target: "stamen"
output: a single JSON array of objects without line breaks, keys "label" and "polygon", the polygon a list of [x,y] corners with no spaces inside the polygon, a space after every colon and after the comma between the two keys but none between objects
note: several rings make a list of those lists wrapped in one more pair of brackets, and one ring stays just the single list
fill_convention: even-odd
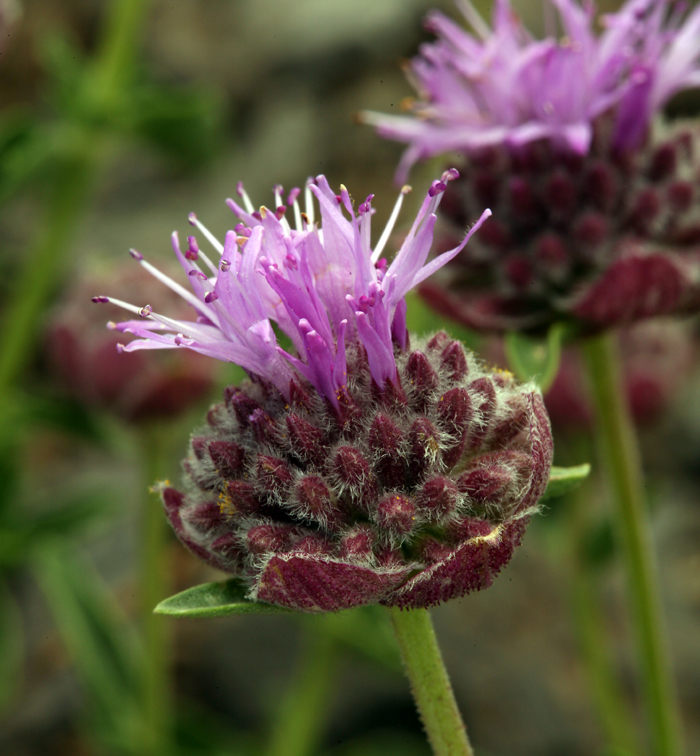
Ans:
[{"label": "stamen", "polygon": [[276,208],[282,205],[282,201],[283,185],[278,184],[273,187]]},{"label": "stamen", "polygon": [[187,236],[188,247],[184,254],[185,258],[191,260],[196,261],[198,258],[199,250],[196,238],[193,236]]},{"label": "stamen", "polygon": [[309,187],[314,180],[310,178],[308,178],[305,187],[305,213],[308,218],[307,225],[312,226],[315,220],[313,198],[312,194]]},{"label": "stamen", "polygon": [[243,182],[238,182],[236,186],[236,190],[238,194],[242,199],[246,210],[250,215],[254,214],[255,209],[248,195],[243,186]]},{"label": "stamen", "polygon": [[138,261],[142,261],[143,259],[143,255],[139,252],[133,248],[129,250],[129,254],[133,257],[132,258]]},{"label": "stamen", "polygon": [[455,0],[456,5],[477,34],[484,40],[488,39],[492,36],[492,32],[470,0]]},{"label": "stamen", "polygon": [[[222,254],[224,249],[222,244],[216,238],[198,219],[195,213],[190,213],[188,217],[190,224],[197,227],[202,232],[213,247],[217,250],[219,254]],[[202,254],[203,260],[205,256]]]},{"label": "stamen", "polygon": [[152,306],[151,305],[147,305],[140,309],[139,314],[142,318],[147,318],[152,314],[153,310]]},{"label": "stamen", "polygon": [[403,202],[405,196],[412,191],[411,186],[405,185],[401,190],[388,221],[371,257],[371,261],[376,264],[392,232],[401,209]]}]

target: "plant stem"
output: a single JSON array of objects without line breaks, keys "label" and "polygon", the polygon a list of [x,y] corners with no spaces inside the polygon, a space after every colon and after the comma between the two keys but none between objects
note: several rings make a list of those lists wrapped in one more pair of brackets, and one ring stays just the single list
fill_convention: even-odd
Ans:
[{"label": "plant stem", "polygon": [[165,617],[154,614],[153,608],[169,594],[167,547],[169,531],[159,499],[148,490],[158,478],[165,477],[162,435],[157,427],[147,426],[141,430],[144,465],[145,489],[144,508],[142,514],[140,580],[141,622],[144,650],[143,689],[143,720],[146,724],[143,753],[149,756],[171,753],[169,746],[173,721],[169,667],[170,663],[170,626]]},{"label": "plant stem", "polygon": [[632,619],[637,633],[647,711],[651,729],[654,756],[680,756],[683,751],[680,720],[668,652],[665,626],[656,575],[655,561],[644,499],[644,487],[638,443],[629,413],[614,337],[610,333],[588,339],[583,346],[597,411],[598,429],[607,464],[617,509],[617,516],[627,575],[628,590],[632,606]]},{"label": "plant stem", "polygon": [[335,667],[334,660],[336,645],[330,634],[317,627],[317,623],[310,624],[320,618],[314,618],[306,622],[304,644],[301,660],[295,677],[282,702],[267,751],[268,756],[308,756],[316,751],[321,738],[325,711],[329,701],[328,690],[334,676]]},{"label": "plant stem", "polygon": [[49,199],[45,222],[33,249],[28,251],[19,279],[5,310],[2,346],[0,353],[0,392],[4,393],[18,377],[27,362],[36,339],[40,315],[60,276],[59,272],[65,264],[66,251],[71,241],[92,181],[94,162],[92,150],[64,161],[56,174]]},{"label": "plant stem", "polygon": [[628,701],[614,671],[609,645],[605,642],[608,637],[605,620],[597,599],[595,576],[589,567],[584,551],[584,541],[587,529],[591,486],[585,484],[569,496],[566,528],[568,532],[567,552],[570,556],[572,568],[571,590],[574,617],[578,639],[592,694],[605,734],[608,745],[623,752],[641,753]]},{"label": "plant stem", "polygon": [[443,661],[428,609],[418,609],[402,610],[392,606],[390,610],[406,673],[410,682],[414,699],[435,756],[473,756],[473,751],[466,732]]}]

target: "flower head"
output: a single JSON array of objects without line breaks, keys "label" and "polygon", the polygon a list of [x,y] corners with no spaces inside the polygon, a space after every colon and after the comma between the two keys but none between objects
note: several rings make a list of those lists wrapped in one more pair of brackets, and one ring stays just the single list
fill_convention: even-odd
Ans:
[{"label": "flower head", "polygon": [[619,12],[602,17],[603,33],[598,37],[593,30],[595,16],[593,3],[578,4],[575,0],[549,0],[558,15],[562,36],[535,39],[522,24],[507,0],[495,0],[491,30],[468,0],[456,0],[473,34],[436,10],[427,15],[426,27],[437,35],[438,41],[421,46],[420,55],[412,60],[407,71],[420,99],[410,106],[414,116],[391,116],[365,112],[365,121],[376,126],[380,135],[410,144],[397,173],[402,182],[414,161],[451,151],[470,151],[487,146],[505,144],[514,149],[542,138],[550,139],[561,149],[584,155],[591,145],[595,120],[603,114],[613,114],[612,141],[618,150],[638,146],[652,117],[678,90],[700,85],[700,8],[684,18],[685,3],[677,3],[675,8],[665,0],[629,0]]},{"label": "flower head", "polygon": [[[287,199],[295,214],[295,229],[285,221],[281,187],[275,190],[275,211],[254,208],[240,186],[241,205],[230,199],[228,204],[241,221],[220,245],[193,215],[191,220],[222,255],[216,267],[191,237],[184,253],[174,236],[173,247],[195,290],[193,295],[146,263],[138,252],[131,254],[195,308],[197,322],[175,321],[153,310],[120,303],[141,317],[113,327],[141,338],[123,348],[187,348],[243,365],[251,380],[225,391],[224,402],[209,411],[206,427],[192,437],[183,491],[162,485],[165,510],[178,537],[196,556],[247,581],[251,598],[303,611],[329,611],[370,603],[425,607],[487,586],[513,553],[547,483],[552,459],[551,432],[540,394],[533,386],[517,386],[510,374],[488,371],[443,332],[411,348],[405,320],[407,291],[460,252],[470,235],[427,265],[438,203],[454,170],[432,185],[413,225],[391,264],[380,257],[407,189],[403,189],[389,224],[373,250],[370,245],[371,195],[355,210],[345,187],[336,196],[322,176],[308,184],[306,213],[301,213],[295,188]],[[279,347],[271,320],[291,338],[290,352]],[[320,204],[322,224],[314,223],[312,199]]]},{"label": "flower head", "polygon": [[418,158],[458,149],[463,155],[460,180],[453,184],[442,205],[443,216],[457,231],[476,208],[486,204],[495,212],[468,247],[435,280],[421,288],[422,295],[441,313],[480,330],[541,329],[558,320],[573,320],[582,331],[594,331],[658,315],[692,312],[700,308],[700,220],[697,199],[700,195],[697,129],[693,124],[669,128],[651,122],[654,115],[679,89],[700,85],[700,8],[686,15],[685,5],[658,0],[629,0],[617,13],[602,17],[603,33],[593,34],[594,6],[567,0],[552,0],[564,36],[534,40],[515,16],[507,0],[496,2],[491,31],[465,0],[459,3],[474,31],[473,35],[436,12],[428,18],[439,40],[424,46],[410,68],[424,99],[415,107],[420,118],[370,116],[382,135],[411,142],[400,175]]}]

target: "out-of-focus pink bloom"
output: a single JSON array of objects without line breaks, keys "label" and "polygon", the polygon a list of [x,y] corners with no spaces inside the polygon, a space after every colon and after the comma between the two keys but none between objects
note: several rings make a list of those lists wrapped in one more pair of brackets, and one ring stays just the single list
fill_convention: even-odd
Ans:
[{"label": "out-of-focus pink bloom", "polygon": [[[110,266],[105,263],[103,267],[78,279],[62,298],[52,314],[47,331],[46,349],[50,365],[76,399],[90,406],[109,410],[132,422],[177,416],[205,397],[214,385],[216,365],[203,357],[189,353],[162,355],[161,359],[146,359],[139,353],[120,355],[117,348],[120,338],[112,331],[105,329],[104,322],[96,321],[88,303],[89,295],[107,285],[114,290],[147,293],[152,301],[162,307],[184,309],[175,295],[165,289],[151,297],[150,279],[136,271],[125,271],[123,266]],[[119,312],[116,307],[111,306],[113,316]]]},{"label": "out-of-focus pink bloom", "polygon": [[[623,329],[618,334],[627,399],[632,416],[638,425],[647,426],[659,421],[667,411],[688,379],[697,363],[697,348],[687,323],[658,320]],[[563,431],[576,431],[592,428],[594,421],[594,413],[590,393],[585,381],[585,369],[577,350],[565,350],[558,375],[545,397],[545,403],[554,428]]]},{"label": "out-of-focus pink bloom", "polygon": [[420,95],[411,107],[412,117],[364,113],[363,120],[375,126],[380,135],[410,144],[398,171],[398,180],[404,181],[414,161],[454,151],[463,152],[501,144],[513,149],[540,139],[549,139],[557,146],[578,155],[589,152],[596,118],[612,113],[611,142],[620,150],[638,147],[653,115],[679,90],[700,85],[700,8],[685,16],[685,3],[671,3],[666,0],[628,0],[619,12],[602,17],[603,31],[599,36],[594,32],[595,8],[591,1],[582,6],[573,0],[548,0],[558,15],[562,36],[535,39],[523,25],[507,0],[495,0],[491,28],[484,22],[468,0],[456,0],[472,32],[435,10],[428,14],[425,26],[437,36],[436,42],[424,44],[408,68],[408,76]]},{"label": "out-of-focus pink bloom", "polygon": [[572,320],[590,332],[658,315],[694,312],[700,308],[700,165],[695,124],[682,124],[671,129],[652,123],[654,115],[680,89],[700,85],[700,7],[686,14],[685,5],[656,0],[629,0],[619,12],[604,17],[602,35],[593,34],[594,5],[579,6],[574,0],[553,0],[564,36],[535,41],[522,26],[506,0],[497,1],[491,30],[465,2],[460,4],[475,32],[471,34],[436,12],[428,18],[439,39],[423,47],[410,68],[423,95],[416,117],[371,117],[383,135],[411,142],[399,175],[417,158],[459,150],[464,159],[460,180],[452,184],[440,209],[456,235],[477,207],[488,205],[494,213],[466,249],[435,279],[421,288],[423,296],[440,312],[478,330],[541,329],[558,320]]}]

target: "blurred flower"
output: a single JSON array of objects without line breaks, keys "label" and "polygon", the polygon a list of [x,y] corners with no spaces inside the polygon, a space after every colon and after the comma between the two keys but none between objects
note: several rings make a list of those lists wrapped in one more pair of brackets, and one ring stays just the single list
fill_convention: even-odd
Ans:
[{"label": "blurred flower", "polygon": [[[109,410],[132,422],[138,422],[176,416],[204,398],[213,389],[216,365],[197,355],[184,352],[165,356],[158,360],[147,360],[140,354],[119,355],[118,350],[119,338],[98,321],[86,303],[93,292],[107,286],[117,291],[121,290],[151,295],[150,279],[134,271],[125,271],[122,265],[110,267],[106,262],[101,268],[79,278],[60,300],[50,319],[47,334],[46,348],[50,365],[77,400],[91,406]],[[180,298],[165,288],[155,294],[158,307],[183,309]],[[115,315],[119,310],[112,306]]]},{"label": "blurred flower", "polygon": [[423,47],[410,68],[424,99],[415,107],[420,118],[366,115],[382,135],[411,142],[399,173],[403,174],[416,159],[458,149],[467,157],[461,179],[450,187],[442,211],[458,230],[477,206],[490,205],[495,215],[436,283],[421,288],[425,296],[440,312],[479,329],[539,328],[561,318],[573,318],[590,331],[655,315],[696,311],[700,305],[700,220],[697,202],[700,169],[697,158],[695,125],[680,125],[671,130],[652,124],[653,115],[679,90],[700,84],[700,8],[685,16],[685,5],[656,0],[629,0],[619,12],[603,17],[604,31],[598,38],[592,33],[593,5],[582,8],[570,0],[554,0],[565,37],[534,40],[518,21],[507,0],[497,2],[491,31],[467,3],[459,3],[477,36],[435,12],[427,20],[440,39]]},{"label": "blurred flower", "polygon": [[612,111],[610,140],[617,149],[637,148],[653,115],[680,89],[700,85],[700,8],[683,21],[684,3],[677,3],[672,14],[668,0],[629,0],[618,13],[601,17],[605,29],[598,38],[593,31],[594,3],[585,3],[583,9],[573,0],[548,0],[557,9],[563,33],[562,38],[534,39],[517,17],[508,0],[496,0],[491,30],[468,0],[457,0],[457,5],[476,34],[472,34],[436,10],[428,14],[424,25],[439,37],[435,43],[422,45],[419,56],[410,61],[407,73],[422,98],[410,106],[416,117],[363,113],[365,120],[375,125],[382,136],[411,143],[398,172],[402,182],[413,162],[454,150],[472,150],[501,143],[514,148],[545,138],[574,153],[584,154],[590,149],[596,117]]},{"label": "blurred flower", "polygon": [[[697,347],[687,323],[664,320],[657,320],[638,324],[621,330],[618,337],[627,399],[631,413],[637,425],[648,426],[659,421],[667,411],[690,376],[697,363]],[[554,428],[563,431],[589,430],[594,424],[594,414],[591,397],[584,379],[585,372],[578,351],[569,349],[564,352],[560,369],[554,382],[545,396],[545,404]]]},{"label": "blurred flower", "polygon": [[[171,320],[152,309],[123,304],[144,318],[117,324],[116,329],[142,337],[124,349],[184,347],[244,365],[251,380],[225,391],[225,401],[208,412],[208,425],[193,436],[185,468],[185,493],[162,484],[165,509],[180,541],[209,564],[240,576],[250,585],[250,598],[303,611],[329,611],[376,602],[404,606],[427,606],[485,587],[510,558],[546,486],[552,457],[551,433],[540,394],[533,386],[518,387],[510,374],[489,372],[443,332],[411,349],[405,319],[405,293],[461,251],[488,211],[456,247],[427,264],[439,200],[457,172],[449,171],[433,183],[413,225],[391,265],[380,256],[393,228],[406,187],[374,251],[370,248],[371,195],[355,210],[344,186],[336,197],[322,175],[307,185],[306,213],[301,213],[294,188],[286,201],[294,210],[295,229],[285,221],[281,187],[275,188],[277,210],[255,210],[240,185],[244,206],[227,201],[241,221],[220,245],[193,215],[191,220],[222,255],[215,267],[191,237],[184,255],[174,237],[174,249],[196,292],[181,291],[198,313],[197,323]],[[279,348],[270,319],[292,339],[294,354]],[[322,225],[314,224],[312,193],[321,205]],[[171,288],[179,286],[152,269]]]}]

